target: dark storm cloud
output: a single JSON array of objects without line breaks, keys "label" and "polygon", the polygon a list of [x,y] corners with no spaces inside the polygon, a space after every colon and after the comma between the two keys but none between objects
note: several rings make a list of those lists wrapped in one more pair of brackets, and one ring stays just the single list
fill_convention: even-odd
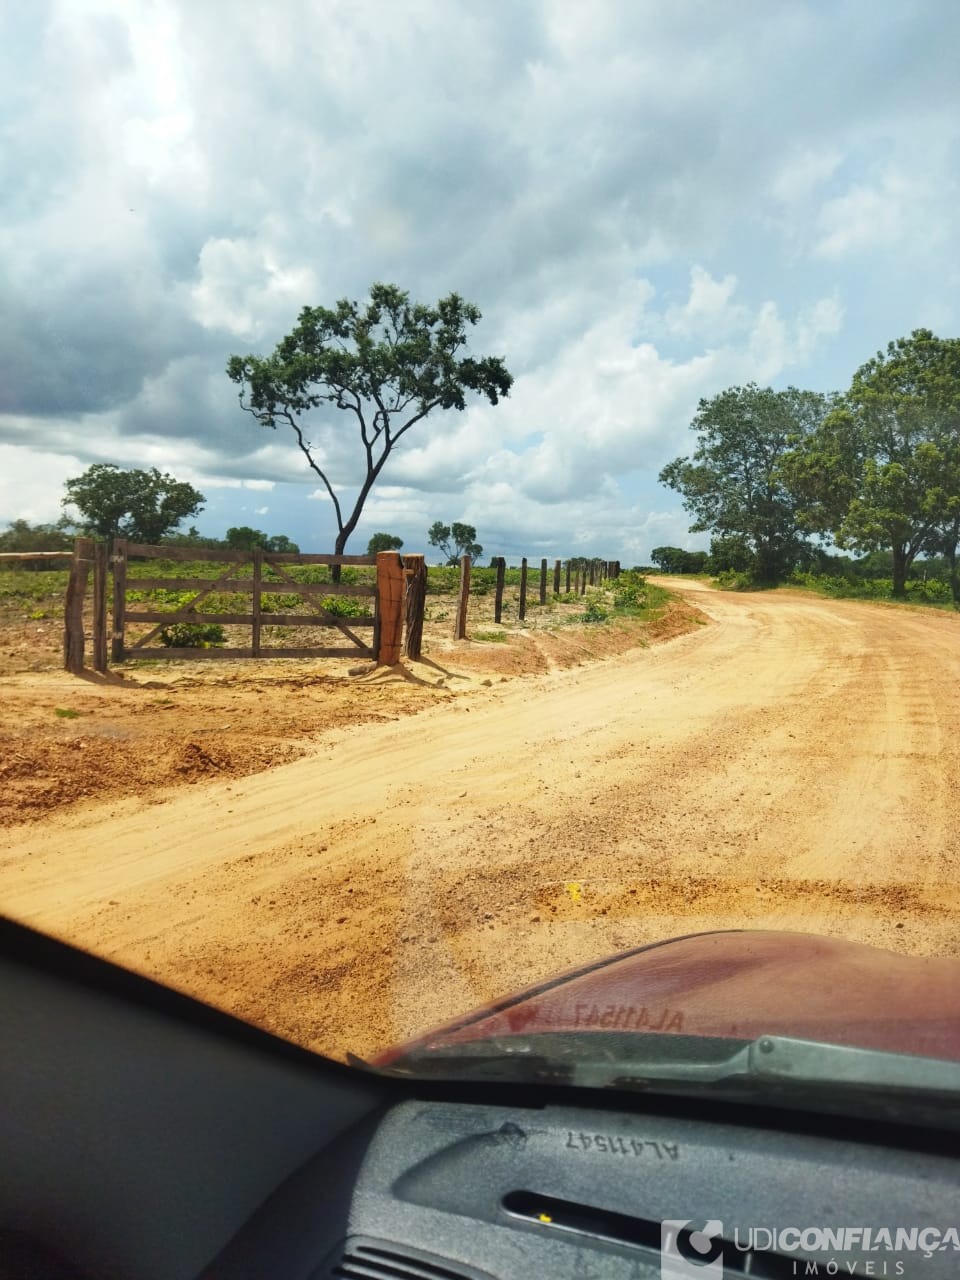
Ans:
[{"label": "dark storm cloud", "polygon": [[[313,481],[288,437],[265,431],[241,413],[223,368],[230,352],[270,352],[304,303],[362,296],[373,279],[394,280],[424,300],[457,289],[484,310],[474,345],[505,355],[519,382],[506,405],[436,427],[433,446],[397,456],[396,479],[416,491],[443,493],[482,484],[486,457],[514,458],[514,493],[562,508],[579,483],[598,493],[627,457],[637,467],[675,451],[698,396],[752,375],[774,378],[817,353],[817,334],[831,336],[828,383],[935,303],[945,324],[957,315],[942,265],[956,260],[957,91],[953,55],[960,32],[960,8],[925,2],[913,5],[724,3],[459,3],[287,2],[125,4],[120,0],[23,5],[0,49],[4,179],[0,187],[0,438],[23,443],[34,420],[43,446],[108,460],[139,440],[165,441],[222,475]],[[325,459],[347,485],[358,480],[356,443],[334,414],[311,428]],[[734,300],[695,316],[691,266],[740,281]],[[634,299],[631,290],[660,271],[680,284],[670,297]],[[843,310],[862,319],[861,333],[838,335]],[[636,356],[639,339],[655,344],[660,359]],[[835,300],[834,314],[809,319],[824,300]],[[522,443],[543,429],[545,448]]]}]

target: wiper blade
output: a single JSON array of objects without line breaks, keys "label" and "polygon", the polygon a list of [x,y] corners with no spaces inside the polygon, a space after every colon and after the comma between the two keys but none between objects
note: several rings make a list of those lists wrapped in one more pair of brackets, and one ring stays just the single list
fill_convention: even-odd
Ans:
[{"label": "wiper blade", "polygon": [[598,1088],[612,1088],[749,1093],[769,1088],[790,1093],[803,1090],[874,1091],[886,1094],[949,1095],[960,1099],[960,1063],[923,1057],[775,1035],[762,1036],[752,1041],[673,1035],[633,1035],[594,1033],[542,1033],[413,1050],[388,1069],[389,1074],[551,1083]]}]

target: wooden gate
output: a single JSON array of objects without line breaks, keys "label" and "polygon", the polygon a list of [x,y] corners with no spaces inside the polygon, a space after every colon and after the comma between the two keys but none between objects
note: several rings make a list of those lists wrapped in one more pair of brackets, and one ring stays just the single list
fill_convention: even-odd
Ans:
[{"label": "wooden gate", "polygon": [[[341,657],[363,658],[391,664],[398,660],[404,575],[399,556],[394,551],[371,556],[277,553],[150,546],[119,539],[114,542],[111,557],[113,590],[111,660],[117,662],[139,657],[203,659]],[[177,624],[249,625],[251,634],[249,647],[153,645],[162,630]],[[204,561],[227,566],[217,578],[179,577],[127,577],[130,557],[174,561]],[[344,643],[306,647],[284,647],[262,643],[263,628],[274,626],[307,627],[338,631]],[[302,582],[290,574],[291,567],[303,565],[376,566],[376,583]],[[195,593],[172,610],[131,607],[126,596],[135,589],[139,593],[160,590]],[[202,612],[198,607],[215,592],[250,596],[250,612]],[[344,616],[322,603],[332,597],[363,597],[371,602],[370,616]],[[296,596],[305,612],[277,612],[264,603],[277,594]],[[129,644],[127,633],[128,624],[153,624],[149,630]],[[251,576],[237,576],[239,567],[252,565]]]}]

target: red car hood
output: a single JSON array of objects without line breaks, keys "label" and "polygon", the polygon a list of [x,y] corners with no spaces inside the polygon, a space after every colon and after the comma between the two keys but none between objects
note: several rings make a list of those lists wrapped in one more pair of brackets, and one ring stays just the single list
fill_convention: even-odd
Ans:
[{"label": "red car hood", "polygon": [[905,956],[858,943],[809,935],[762,931],[706,933],[669,940],[594,962],[494,1003],[380,1056],[373,1065],[390,1066],[412,1050],[435,1050],[471,1041],[548,1032],[611,1031],[754,1039],[762,1035],[780,1035],[960,1061],[960,959]]}]

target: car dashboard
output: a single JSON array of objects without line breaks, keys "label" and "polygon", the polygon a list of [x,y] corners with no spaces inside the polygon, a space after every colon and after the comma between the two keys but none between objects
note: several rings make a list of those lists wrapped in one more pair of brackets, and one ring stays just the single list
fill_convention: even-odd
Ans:
[{"label": "car dashboard", "polygon": [[960,1255],[954,1248],[864,1253],[853,1271],[838,1253],[814,1253],[794,1246],[802,1229],[956,1227],[959,1167],[950,1135],[750,1108],[697,1104],[651,1095],[400,1080],[328,1062],[133,974],[6,921],[0,934],[0,993],[5,1018],[0,1093],[0,1275],[65,1280],[513,1280],[641,1280],[647,1277],[835,1275],[954,1277]]}]

